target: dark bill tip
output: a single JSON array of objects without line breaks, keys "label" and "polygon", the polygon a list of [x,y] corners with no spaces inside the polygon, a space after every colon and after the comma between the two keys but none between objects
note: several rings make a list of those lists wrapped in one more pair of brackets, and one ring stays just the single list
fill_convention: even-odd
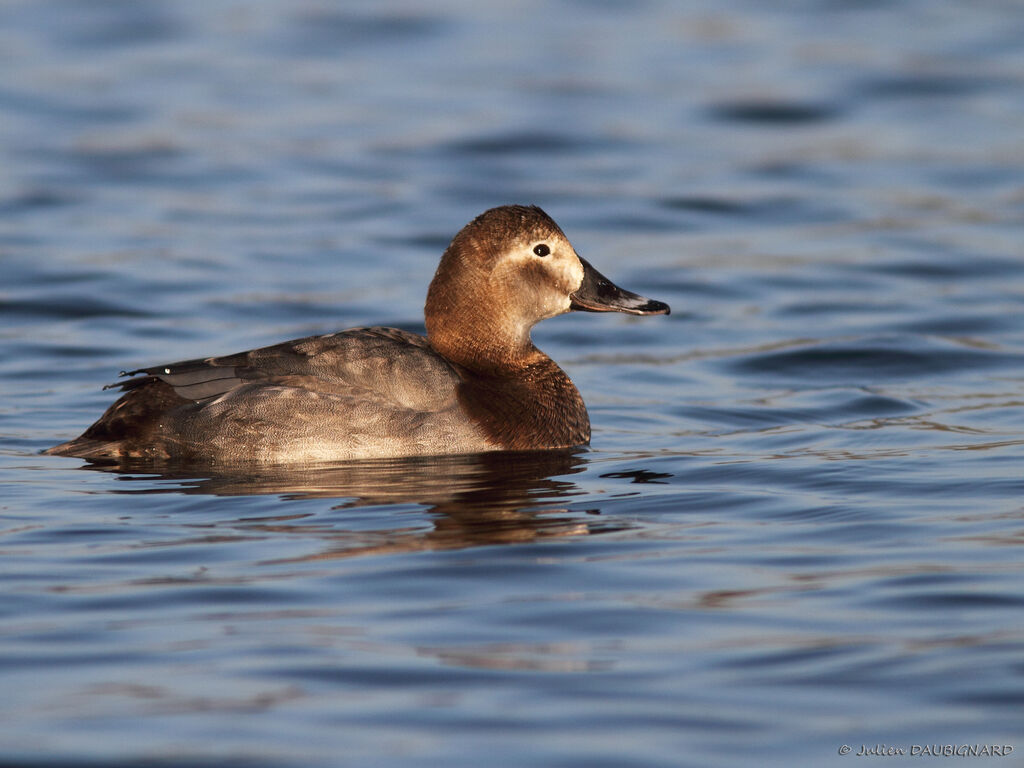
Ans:
[{"label": "dark bill tip", "polygon": [[580,311],[601,312],[620,312],[638,315],[670,314],[670,308],[666,303],[644,297],[621,288],[606,278],[584,259],[579,258],[585,272],[579,289],[570,295],[571,309]]}]

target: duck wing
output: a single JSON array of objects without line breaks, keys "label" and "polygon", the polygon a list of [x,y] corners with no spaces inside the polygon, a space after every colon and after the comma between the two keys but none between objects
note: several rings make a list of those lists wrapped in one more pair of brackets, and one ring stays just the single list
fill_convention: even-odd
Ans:
[{"label": "duck wing", "polygon": [[155,379],[168,384],[179,398],[199,403],[209,402],[243,386],[255,384],[287,386],[324,394],[356,396],[393,404],[398,407],[431,411],[451,403],[459,379],[452,366],[431,349],[424,337],[394,328],[372,327],[298,339],[231,355],[190,360],[140,369],[123,374],[132,378],[109,385],[127,391],[136,389]]},{"label": "duck wing", "polygon": [[128,379],[108,386],[121,388],[125,393],[78,438],[45,451],[49,454],[73,456],[102,461],[132,458],[264,461],[319,460],[452,452],[451,445],[486,449],[490,446],[458,414],[459,373],[420,336],[392,328],[360,328],[327,335],[308,337],[232,355],[183,361],[132,371]]}]

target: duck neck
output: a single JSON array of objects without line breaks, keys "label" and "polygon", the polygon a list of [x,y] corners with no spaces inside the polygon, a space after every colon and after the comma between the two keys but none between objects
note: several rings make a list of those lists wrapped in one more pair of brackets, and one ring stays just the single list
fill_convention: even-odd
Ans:
[{"label": "duck neck", "polygon": [[[432,348],[449,361],[470,370],[485,374],[497,374],[505,370],[510,375],[540,360],[548,358],[535,347],[529,334],[533,323],[512,313],[508,302],[476,290],[476,286],[488,283],[485,278],[463,280],[456,282],[436,277],[429,288],[425,308],[425,318],[428,340]],[[444,261],[438,275],[448,266]]]},{"label": "duck neck", "polygon": [[455,366],[461,379],[457,394],[461,406],[494,446],[509,450],[579,446],[590,441],[589,419],[582,398],[570,379],[558,365],[532,343],[529,322],[518,322],[516,317],[494,311],[494,302],[478,301],[477,297],[446,287],[442,281],[435,281],[429,290],[425,314],[428,340],[434,350]]},{"label": "duck neck", "polygon": [[[451,323],[427,322],[428,340],[432,348],[448,360],[462,367],[482,374],[499,375],[503,372],[514,377],[520,371],[543,360],[551,360],[533,344],[528,330],[518,333],[486,318],[473,318],[468,327],[458,322],[454,328]],[[463,333],[463,327],[472,328],[472,334]]]}]

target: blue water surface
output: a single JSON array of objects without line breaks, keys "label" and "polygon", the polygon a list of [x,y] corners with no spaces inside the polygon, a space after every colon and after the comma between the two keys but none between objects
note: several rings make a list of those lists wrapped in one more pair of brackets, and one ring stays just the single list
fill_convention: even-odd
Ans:
[{"label": "blue water surface", "polygon": [[[929,766],[974,764],[943,750],[1001,749],[984,764],[1019,765],[1024,749],[1024,8],[1011,2],[561,0],[512,4],[231,0],[9,0],[0,5],[0,758],[2,766],[552,766],[585,768],[854,765],[860,751],[895,748]],[[539,325],[533,338],[572,375],[588,404],[595,431],[590,449],[549,455],[480,456],[228,472],[94,468],[38,451],[80,433],[113,399],[100,388],[125,370],[367,324],[421,330],[424,292],[449,237],[484,208],[510,202],[542,204],[587,259],[622,286],[672,304],[670,318],[571,314]]]}]

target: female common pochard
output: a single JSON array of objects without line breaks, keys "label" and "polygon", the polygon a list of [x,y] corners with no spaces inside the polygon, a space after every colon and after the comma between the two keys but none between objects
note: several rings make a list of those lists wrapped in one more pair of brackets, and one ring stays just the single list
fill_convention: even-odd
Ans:
[{"label": "female common pochard", "polygon": [[644,315],[669,313],[668,305],[618,288],[578,255],[558,225],[538,207],[511,205],[490,209],[462,228],[447,248],[428,290],[425,308],[426,337],[393,328],[360,328],[296,340],[236,354],[161,365],[134,371],[116,385],[125,393],[80,437],[47,450],[47,454],[79,457],[95,461],[146,459],[225,464],[314,462],[351,459],[565,448],[589,443],[590,421],[581,395],[564,371],[532,343],[530,331],[537,322],[573,310]]}]

